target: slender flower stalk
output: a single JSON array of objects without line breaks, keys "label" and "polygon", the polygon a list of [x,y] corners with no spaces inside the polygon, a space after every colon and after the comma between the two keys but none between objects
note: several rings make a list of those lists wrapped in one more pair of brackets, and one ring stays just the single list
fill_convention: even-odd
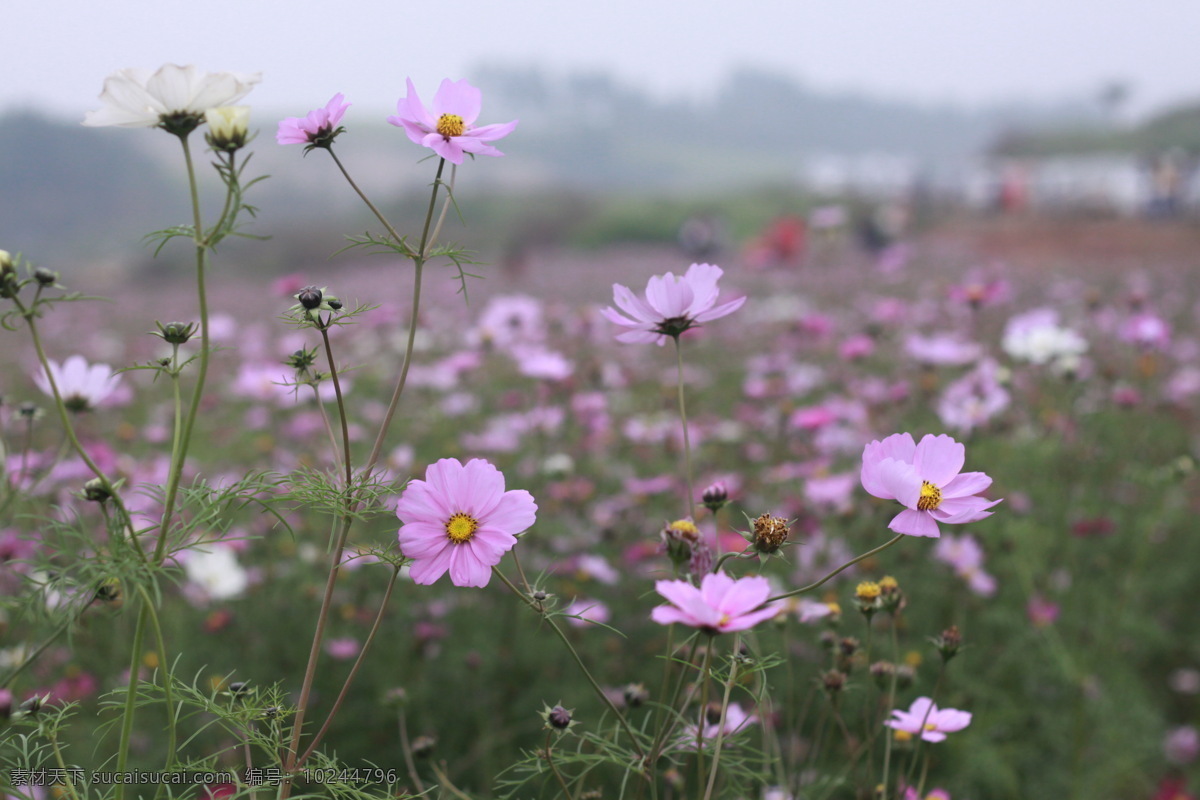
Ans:
[{"label": "slender flower stalk", "polygon": [[802,594],[819,587],[850,567],[887,549],[904,538],[905,534],[899,534],[884,544],[854,558],[838,567],[817,581],[800,588],[771,597],[767,602],[773,602]]},{"label": "slender flower stalk", "polygon": [[725,731],[726,717],[728,711],[732,689],[737,679],[738,655],[740,651],[740,634],[735,634],[733,645],[729,677],[725,684],[719,719],[716,739],[714,745],[714,753],[704,796],[704,800],[711,800],[717,776]]},{"label": "slender flower stalk", "polygon": [[684,450],[686,493],[684,515],[690,517],[695,503],[695,498],[693,492],[693,476],[689,429],[685,401],[682,350],[678,335],[675,339],[675,346],[677,358],[677,393],[682,427]]}]

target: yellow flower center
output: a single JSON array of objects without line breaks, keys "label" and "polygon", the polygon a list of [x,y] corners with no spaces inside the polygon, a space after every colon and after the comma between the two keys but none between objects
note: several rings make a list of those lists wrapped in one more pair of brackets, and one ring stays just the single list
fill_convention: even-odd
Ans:
[{"label": "yellow flower center", "polygon": [[933,510],[938,508],[942,500],[942,493],[940,488],[927,481],[923,481],[920,494],[917,505],[918,510],[925,511]]},{"label": "yellow flower center", "polygon": [[447,138],[464,135],[465,129],[465,122],[461,116],[447,113],[440,116],[437,122],[436,129],[438,133]]},{"label": "yellow flower center", "polygon": [[907,742],[912,740],[912,734],[906,731],[900,730],[894,730],[893,732],[894,740],[898,742]]},{"label": "yellow flower center", "polygon": [[679,532],[683,535],[689,538],[693,538],[697,537],[699,533],[698,528],[692,520],[680,519],[671,523],[669,527]]},{"label": "yellow flower center", "polygon": [[448,538],[456,544],[464,544],[472,539],[479,525],[476,519],[463,512],[456,512],[445,524],[445,528]]},{"label": "yellow flower center", "polygon": [[873,582],[865,581],[858,584],[856,591],[856,597],[861,600],[867,601],[871,601],[879,597],[881,593],[881,588],[880,584]]},{"label": "yellow flower center", "polygon": [[927,722],[924,726],[924,730],[929,731],[935,731],[938,727],[933,723]]}]

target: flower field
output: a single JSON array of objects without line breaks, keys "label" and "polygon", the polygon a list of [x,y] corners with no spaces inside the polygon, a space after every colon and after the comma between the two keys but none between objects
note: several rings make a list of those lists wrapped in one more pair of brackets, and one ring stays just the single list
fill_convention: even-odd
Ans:
[{"label": "flower field", "polygon": [[[165,70],[117,73],[87,124],[157,127],[180,139],[189,164],[225,191],[225,207],[196,206],[194,221],[160,231],[161,246],[196,257],[196,272],[169,285],[99,287],[42,269],[35,253],[0,253],[4,349],[0,536],[0,791],[15,798],[194,797],[1055,798],[1190,798],[1199,778],[1200,625],[1194,612],[1200,479],[1200,285],[1194,232],[1184,224],[1095,225],[1111,246],[1083,247],[1066,234],[1080,223],[946,221],[869,257],[833,230],[816,258],[764,268],[730,248],[699,264],[666,246],[537,252],[520,275],[489,269],[453,245],[460,206],[469,227],[471,180],[517,123],[476,126],[481,94],[464,81],[443,83],[427,109],[410,81],[396,111],[397,145],[429,159],[429,209],[419,230],[400,233],[361,191],[380,223],[342,253],[281,277],[244,274],[216,244],[237,232],[260,236],[236,113],[207,119],[209,174],[199,157],[203,111],[240,100],[258,78]],[[348,106],[339,94],[322,109],[280,123],[278,143],[297,144],[296,170],[333,155]],[[125,784],[108,774],[160,775]],[[125,101],[143,91],[157,106]]]}]

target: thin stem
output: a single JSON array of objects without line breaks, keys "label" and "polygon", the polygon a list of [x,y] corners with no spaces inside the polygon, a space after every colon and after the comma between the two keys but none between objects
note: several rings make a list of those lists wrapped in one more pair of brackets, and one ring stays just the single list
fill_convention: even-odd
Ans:
[{"label": "thin stem", "polygon": [[408,735],[405,711],[400,707],[399,712],[399,730],[400,742],[404,760],[410,778],[413,782],[418,794],[424,794],[425,788],[419,776],[412,754]]},{"label": "thin stem", "polygon": [[709,674],[714,643],[714,637],[710,636],[705,652],[704,661],[700,676],[701,686],[701,698],[696,736],[697,770],[698,775],[697,786],[702,785],[704,781],[703,732],[707,717],[707,710],[709,691]]},{"label": "thin stem", "polygon": [[163,676],[163,690],[168,720],[167,726],[168,736],[167,753],[164,770],[169,772],[176,761],[177,747],[177,724],[176,711],[172,697],[171,682],[171,676],[166,652],[165,639],[162,632],[160,621],[149,594],[143,586],[139,586],[138,591],[143,601],[143,608],[148,609],[149,616],[154,631],[156,643],[156,654],[159,661],[159,667]]},{"label": "thin stem", "polygon": [[463,792],[454,785],[446,774],[444,770],[431,760],[430,765],[435,774],[438,779],[450,793],[460,800],[473,800],[471,797]]},{"label": "thin stem", "polygon": [[566,800],[572,800],[573,795],[567,783],[552,760],[552,755],[551,738],[554,732],[548,730],[546,735],[545,748],[545,755],[547,763],[562,789]]},{"label": "thin stem", "polygon": [[[144,637],[146,620],[148,616],[147,604],[144,600],[139,609],[131,651],[129,677],[122,723],[116,769],[118,773],[126,772],[131,741],[139,678],[140,659]],[[125,784],[118,784],[116,795],[117,800],[123,800],[125,793]]]},{"label": "thin stem", "polygon": [[887,549],[904,538],[905,534],[899,534],[886,543],[858,556],[842,565],[812,584],[769,598],[767,602],[769,603],[795,596],[816,589],[843,571],[856,564]]},{"label": "thin stem", "polygon": [[370,200],[354,181],[331,147],[326,149],[351,187],[385,228],[397,244],[405,248],[410,258],[415,255],[404,244],[403,239],[387,219]]},{"label": "thin stem", "polygon": [[[896,666],[898,668],[899,652],[896,620],[893,615],[891,629],[892,653],[893,670],[891,676],[886,708],[885,721],[891,717],[894,708],[897,684]],[[885,738],[885,749],[882,779],[883,793],[880,800],[887,800],[890,791],[888,782],[891,756],[894,737],[890,731]]]},{"label": "thin stem", "polygon": [[682,351],[679,336],[674,337],[677,359],[677,394],[683,434],[686,487],[685,516],[691,516],[695,498],[693,494],[693,475],[691,457],[690,439],[685,401]]},{"label": "thin stem", "polygon": [[[672,717],[667,724],[659,732],[651,749],[651,761],[656,761],[663,745],[674,729],[678,721],[678,717]],[[668,708],[674,709],[678,703],[680,693],[685,682],[687,673],[683,670],[679,677]],[[693,641],[686,664],[690,667],[694,665],[695,655],[701,641],[698,633],[693,637]],[[684,701],[684,709],[690,703],[694,689]]]},{"label": "thin stem", "polygon": [[65,621],[45,640],[16,667],[0,683],[0,688],[6,688],[53,643],[78,619],[79,615],[75,615]]},{"label": "thin stem", "polygon": [[735,634],[733,646],[729,678],[726,682],[724,695],[721,707],[718,731],[714,747],[714,753],[706,789],[703,800],[711,800],[716,779],[725,729],[726,716],[729,705],[732,689],[736,679],[737,671],[740,640],[740,635]]},{"label": "thin stem", "polygon": [[[183,469],[204,390],[210,359],[210,331],[205,278],[205,270],[208,242],[204,239],[198,188],[193,161],[187,137],[179,136],[186,164],[192,207],[195,238],[197,282],[201,337],[200,354],[196,382],[184,422],[182,436],[177,435],[172,453],[158,541],[156,545],[153,559],[156,564],[161,563],[166,553],[167,539]],[[226,193],[232,193],[233,176]]]},{"label": "thin stem", "polygon": [[515,594],[536,611],[542,614],[543,619],[561,640],[598,697],[608,706],[630,739],[632,745],[639,758],[644,758],[645,754],[641,747],[635,734],[625,717],[599,685],[566,635],[550,616],[534,601],[523,593],[494,565],[491,570]]},{"label": "thin stem", "polygon": [[345,475],[347,490],[351,486],[353,478],[347,416],[338,373],[333,359],[331,343],[327,327],[321,327],[320,330],[334,387],[340,422],[343,445],[343,460],[345,467]]},{"label": "thin stem", "polygon": [[298,760],[299,765],[304,763],[312,754],[324,736],[342,705],[371,645],[375,639],[400,571],[395,568],[389,581],[372,627],[365,641],[351,670],[347,676],[341,690],[332,707],[324,723],[314,736],[312,741]]}]

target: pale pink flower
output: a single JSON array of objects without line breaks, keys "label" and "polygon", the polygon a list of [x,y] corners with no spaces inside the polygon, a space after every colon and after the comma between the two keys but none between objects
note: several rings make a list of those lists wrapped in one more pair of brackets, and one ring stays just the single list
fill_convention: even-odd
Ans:
[{"label": "pale pink flower", "polygon": [[896,709],[892,711],[893,719],[886,721],[885,726],[914,735],[931,742],[940,742],[946,738],[946,733],[960,731],[969,725],[972,717],[971,713],[953,709],[940,709],[927,697],[920,697],[913,702],[908,711]]},{"label": "pale pink flower", "polygon": [[361,646],[358,640],[353,637],[343,637],[328,640],[323,647],[328,655],[336,660],[346,660],[357,657],[361,650]]},{"label": "pale pink flower", "polygon": [[611,613],[607,605],[600,601],[593,599],[577,598],[564,608],[563,612],[567,617],[568,624],[579,628],[590,627],[592,623],[602,624],[607,623],[611,617]]},{"label": "pale pink flower", "polygon": [[698,734],[701,741],[701,746],[706,747],[720,736],[727,746],[731,737],[758,722],[758,716],[748,713],[737,703],[731,703],[725,708],[724,726],[719,719],[715,722],[705,722],[702,730],[696,725],[687,725],[679,741],[679,747],[686,749],[696,749]]},{"label": "pale pink flower", "polygon": [[694,325],[723,317],[734,312],[746,302],[745,296],[716,306],[718,294],[717,282],[723,273],[722,268],[709,264],[692,264],[682,277],[669,272],[664,275],[650,277],[643,299],[637,296],[628,288],[619,284],[613,284],[614,300],[620,312],[610,306],[601,310],[601,314],[612,323],[632,329],[617,335],[618,341],[629,343],[655,343],[661,346],[671,337],[676,337]]},{"label": "pale pink flower", "polygon": [[33,377],[35,382],[44,393],[50,396],[54,395],[50,379],[51,377],[65,406],[71,411],[84,411],[96,408],[117,389],[121,378],[106,364],[89,365],[81,355],[72,355],[61,366],[51,359],[47,363],[48,375],[43,371],[36,372]]},{"label": "pale pink flower", "polygon": [[907,508],[890,521],[889,528],[895,532],[918,536],[938,537],[940,533],[937,523],[960,524],[984,519],[993,513],[986,510],[1000,503],[976,496],[991,485],[992,479],[982,472],[961,473],[965,458],[965,447],[947,435],[925,435],[918,446],[909,433],[891,435],[881,441],[873,441],[864,448],[861,481],[867,492],[875,497],[897,500]]},{"label": "pale pink flower", "polygon": [[660,605],[651,612],[651,618],[661,624],[681,623],[704,631],[710,634],[746,630],[767,619],[774,617],[784,607],[778,604],[764,605],[769,598],[771,589],[768,580],[760,575],[734,580],[722,572],[704,575],[699,588],[684,580],[656,582],[656,591],[673,605]]},{"label": "pale pink flower", "polygon": [[465,152],[476,155],[503,156],[502,152],[489,144],[509,134],[517,125],[519,121],[475,127],[481,107],[481,91],[464,80],[456,82],[447,79],[443,80],[433,99],[432,108],[427,110],[416,91],[412,81],[407,79],[407,97],[400,99],[397,104],[397,115],[388,117],[387,122],[405,130],[411,141],[432,150],[455,165],[462,165]]},{"label": "pale pink flower", "polygon": [[279,123],[276,137],[278,144],[312,144],[316,146],[327,146],[337,134],[342,117],[351,104],[344,102],[344,95],[337,92],[324,107],[311,111],[304,117],[287,117]]},{"label": "pale pink flower", "polygon": [[495,467],[483,459],[473,459],[464,466],[456,459],[447,457],[428,467],[425,480],[411,480],[397,506],[397,514],[402,522],[398,535],[402,554],[413,560],[409,575],[417,584],[430,585],[448,571],[454,585],[480,587],[488,585],[492,569],[516,543],[516,534],[527,530],[535,522],[537,507],[532,496],[525,490],[505,491],[504,475]]},{"label": "pale pink flower", "polygon": [[1120,339],[1142,348],[1163,351],[1167,350],[1171,341],[1171,331],[1169,325],[1159,316],[1150,312],[1143,311],[1130,317],[1125,321],[1120,330]]},{"label": "pale pink flower", "polygon": [[1167,760],[1175,764],[1184,765],[1195,761],[1200,752],[1200,733],[1195,726],[1188,725],[1171,729],[1164,738],[1163,745],[1163,751]]}]

